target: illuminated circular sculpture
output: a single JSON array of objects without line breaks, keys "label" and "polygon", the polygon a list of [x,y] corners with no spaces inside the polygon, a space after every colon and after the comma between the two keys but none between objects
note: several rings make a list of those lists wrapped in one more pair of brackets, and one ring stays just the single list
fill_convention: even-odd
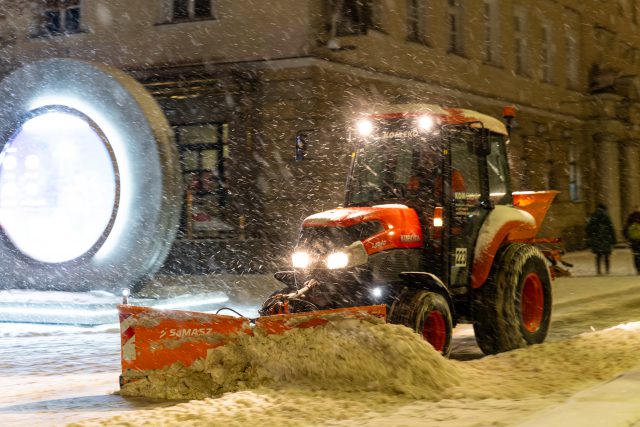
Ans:
[{"label": "illuminated circular sculpture", "polygon": [[100,64],[68,59],[53,59],[32,63],[12,73],[0,83],[0,256],[0,286],[66,290],[109,289],[114,290],[130,287],[157,271],[164,261],[174,239],[178,224],[182,198],[179,162],[171,128],[157,103],[139,83],[123,72]]}]

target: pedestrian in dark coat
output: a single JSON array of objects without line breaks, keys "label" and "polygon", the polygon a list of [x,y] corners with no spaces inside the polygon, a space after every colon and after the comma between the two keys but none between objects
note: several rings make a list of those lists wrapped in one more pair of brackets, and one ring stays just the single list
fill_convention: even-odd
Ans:
[{"label": "pedestrian in dark coat", "polygon": [[637,274],[640,274],[640,208],[636,207],[632,213],[628,216],[625,224],[624,233],[625,238],[629,241],[632,251],[634,259],[634,263]]},{"label": "pedestrian in dark coat", "polygon": [[615,232],[612,222],[608,214],[606,205],[599,203],[596,208],[595,212],[591,216],[588,221],[586,229],[587,241],[588,246],[596,256],[596,268],[597,274],[601,274],[601,264],[604,260],[605,271],[607,275],[610,271],[610,256],[613,245],[616,241]]}]

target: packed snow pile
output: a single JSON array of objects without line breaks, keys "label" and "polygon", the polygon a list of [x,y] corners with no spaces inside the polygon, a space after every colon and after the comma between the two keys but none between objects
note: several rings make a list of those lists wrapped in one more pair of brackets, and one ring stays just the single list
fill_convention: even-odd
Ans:
[{"label": "packed snow pile", "polygon": [[478,360],[461,363],[460,368],[463,386],[451,390],[450,398],[499,399],[518,399],[534,396],[546,396],[556,393],[566,394],[583,388],[586,384],[593,383],[613,378],[620,373],[640,365],[640,323],[636,322],[601,331],[580,335],[570,339],[546,343],[516,350]]},{"label": "packed snow pile", "polygon": [[276,388],[288,386],[347,391],[375,391],[426,399],[441,398],[443,391],[459,384],[458,368],[453,362],[445,359],[418,335],[403,326],[350,319],[344,319],[313,328],[291,330],[279,335],[244,335],[226,345],[209,351],[207,358],[199,360],[187,368],[178,363],[162,370],[148,372],[148,377],[125,385],[121,391],[122,395],[174,399],[198,399],[235,391],[263,386]]},{"label": "packed snow pile", "polygon": [[[517,424],[533,412],[562,401],[576,391],[613,378],[640,364],[640,322],[589,334],[465,362],[444,359],[407,328],[393,325],[370,325],[347,321],[343,324],[309,330],[297,330],[281,336],[257,337],[215,352],[196,369],[159,372],[146,381],[124,388],[127,393],[160,396],[187,397],[261,386],[254,389],[227,393],[222,396],[183,403],[167,408],[132,412],[109,419],[85,421],[79,426],[170,425],[212,426],[277,425],[311,425],[372,426],[384,424],[415,426],[428,425],[451,426],[481,424],[484,416],[487,425],[499,418],[496,414],[503,413],[503,421],[508,425]],[[194,374],[200,380],[189,383],[182,381]],[[225,375],[221,364],[234,363]],[[195,388],[185,393],[187,387]]]}]

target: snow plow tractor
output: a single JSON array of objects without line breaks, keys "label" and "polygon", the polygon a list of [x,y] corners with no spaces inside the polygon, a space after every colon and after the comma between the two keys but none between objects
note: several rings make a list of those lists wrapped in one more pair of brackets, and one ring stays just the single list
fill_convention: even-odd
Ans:
[{"label": "snow plow tractor", "polygon": [[446,109],[432,105],[399,105],[364,117],[356,123],[355,150],[348,178],[344,207],[312,215],[304,220],[296,249],[292,257],[294,271],[275,275],[288,286],[265,302],[260,314],[271,315],[283,312],[327,310],[342,307],[383,304],[388,308],[388,322],[403,324],[415,330],[445,355],[449,353],[453,327],[459,322],[473,322],[477,342],[484,353],[492,354],[542,342],[548,331],[551,312],[551,264],[558,251],[541,252],[534,244],[553,240],[535,238],[557,191],[511,193],[506,148],[513,108],[505,109],[506,124],[495,118],[470,110]]},{"label": "snow plow tractor", "polygon": [[[542,251],[536,246],[553,240],[535,238],[557,191],[511,192],[506,152],[512,109],[505,109],[506,123],[475,111],[414,104],[393,106],[363,117],[356,125],[355,146],[343,207],[309,216],[304,220],[292,259],[293,269],[275,274],[285,286],[264,301],[257,321],[204,313],[165,312],[126,305],[120,306],[123,353],[123,372],[159,368],[179,359],[186,365],[237,334],[252,333],[257,329],[276,334],[295,327],[312,327],[339,317],[380,318],[412,328],[444,356],[450,353],[453,327],[459,322],[472,323],[478,345],[485,354],[493,354],[545,341],[551,318],[551,267],[558,259],[558,251]],[[163,341],[174,331],[182,331],[178,343],[167,344]],[[159,363],[159,347],[173,352]],[[136,343],[135,328],[140,332]]]}]

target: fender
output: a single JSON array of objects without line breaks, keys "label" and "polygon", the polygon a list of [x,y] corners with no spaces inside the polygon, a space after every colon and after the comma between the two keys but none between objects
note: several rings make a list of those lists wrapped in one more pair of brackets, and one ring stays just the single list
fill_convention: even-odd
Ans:
[{"label": "fender", "polygon": [[504,242],[512,240],[512,236],[520,234],[535,234],[537,227],[535,217],[528,212],[511,206],[497,205],[489,214],[482,225],[479,232],[474,252],[474,256],[471,277],[471,287],[474,289],[478,288],[484,284],[488,277],[497,251]]},{"label": "fender", "polygon": [[454,325],[457,323],[456,318],[455,309],[452,298],[445,284],[435,275],[431,273],[421,272],[402,272],[399,276],[405,286],[412,288],[424,289],[442,295],[446,300],[450,308]]}]

